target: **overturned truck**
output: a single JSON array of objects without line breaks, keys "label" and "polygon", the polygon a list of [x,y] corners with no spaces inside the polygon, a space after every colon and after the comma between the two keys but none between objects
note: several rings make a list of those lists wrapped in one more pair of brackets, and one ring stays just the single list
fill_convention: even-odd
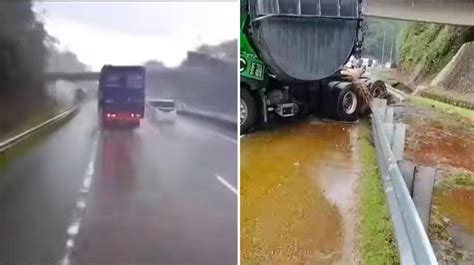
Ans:
[{"label": "overturned truck", "polygon": [[347,121],[357,120],[363,102],[353,88],[353,83],[344,80],[341,71],[343,66],[352,55],[358,56],[362,47],[364,22],[361,18],[361,0],[350,0],[241,0],[240,35],[240,125],[242,134],[259,123],[265,123],[273,114],[282,117],[313,115],[319,115],[336,120]]}]

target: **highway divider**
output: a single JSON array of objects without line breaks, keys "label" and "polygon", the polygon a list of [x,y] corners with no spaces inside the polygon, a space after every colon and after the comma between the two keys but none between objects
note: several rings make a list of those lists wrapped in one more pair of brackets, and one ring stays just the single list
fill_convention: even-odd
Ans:
[{"label": "highway divider", "polygon": [[219,113],[210,111],[192,108],[185,108],[177,111],[181,114],[202,118],[208,120],[212,120],[220,124],[233,128],[237,128],[237,117],[232,117],[229,115]]},{"label": "highway divider", "polygon": [[[178,115],[184,115],[204,120],[213,122],[232,130],[237,130],[237,117],[232,117],[232,115],[228,114],[221,113],[217,111],[206,110],[198,108],[187,106],[184,102],[176,101],[176,108]],[[147,107],[152,111],[157,112],[154,106],[147,102]]]},{"label": "highway divider", "polygon": [[0,142],[0,153],[3,153],[17,144],[25,140],[43,129],[61,121],[69,117],[77,111],[79,107],[79,104],[77,104],[72,107],[57,115],[25,131],[4,141]]},{"label": "highway divider", "polygon": [[[403,175],[398,162],[402,161],[403,157],[405,137],[405,125],[401,123],[393,123],[393,107],[386,107],[386,100],[379,99],[375,99],[371,105],[372,113],[372,134],[376,149],[378,166],[380,170],[382,184],[386,197],[387,203],[389,207],[400,258],[401,265],[410,264],[423,265],[438,264],[435,254],[429,240],[423,223],[419,215],[426,216],[415,206],[416,198],[416,193],[413,197],[413,192],[408,190],[407,177]],[[430,200],[428,205],[425,209],[430,210],[431,202]],[[429,199],[431,200],[431,193],[427,192]]]}]

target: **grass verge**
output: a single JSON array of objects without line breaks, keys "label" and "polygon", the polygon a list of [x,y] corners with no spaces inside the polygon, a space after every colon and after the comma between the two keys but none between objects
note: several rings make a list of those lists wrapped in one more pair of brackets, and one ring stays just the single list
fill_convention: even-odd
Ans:
[{"label": "grass verge", "polygon": [[438,101],[432,99],[416,96],[411,96],[410,95],[409,100],[412,104],[419,106],[432,108],[436,110],[451,114],[456,114],[464,118],[471,119],[469,120],[474,121],[474,111],[472,110],[454,106],[449,104]]},{"label": "grass verge", "polygon": [[[42,139],[48,135],[57,128],[72,118],[76,114],[72,112],[72,114],[65,118],[53,124],[41,129],[36,133],[7,150],[3,153],[0,153],[0,170],[2,170],[8,161],[22,155],[27,152],[30,148],[36,144]],[[59,113],[51,113],[51,116],[43,116],[43,120],[38,120],[38,118],[32,119],[36,122],[32,123],[27,128],[26,125],[21,125],[26,127],[19,131],[20,132],[32,127],[58,114]],[[6,180],[0,179],[0,183]]]},{"label": "grass verge", "polygon": [[473,189],[474,187],[474,172],[466,171],[460,171],[458,172],[452,173],[444,177],[442,181],[436,186],[436,190],[439,192],[447,190],[460,189],[460,188],[465,189]]},{"label": "grass verge", "polygon": [[60,109],[57,107],[52,108],[44,108],[38,111],[20,123],[16,126],[5,131],[0,132],[0,142],[12,137],[37,125],[51,118],[60,113]]},{"label": "grass verge", "polygon": [[359,244],[360,250],[361,264],[367,265],[394,264],[399,264],[398,254],[396,246],[390,214],[383,189],[378,168],[376,162],[376,152],[371,140],[370,131],[368,122],[363,122],[359,128],[360,135],[358,143],[362,177],[360,203],[360,221],[359,226],[360,240]]}]

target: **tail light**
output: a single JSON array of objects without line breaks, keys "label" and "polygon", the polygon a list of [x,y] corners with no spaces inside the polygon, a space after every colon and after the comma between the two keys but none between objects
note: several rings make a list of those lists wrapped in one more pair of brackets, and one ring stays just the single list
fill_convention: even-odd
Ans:
[{"label": "tail light", "polygon": [[131,113],[130,115],[132,118],[135,117],[135,114]]},{"label": "tail light", "polygon": [[108,113],[107,112],[106,117],[110,118],[108,117],[111,117],[111,115],[112,114]]},{"label": "tail light", "polygon": [[142,116],[139,114],[135,114],[135,117],[140,118]]}]

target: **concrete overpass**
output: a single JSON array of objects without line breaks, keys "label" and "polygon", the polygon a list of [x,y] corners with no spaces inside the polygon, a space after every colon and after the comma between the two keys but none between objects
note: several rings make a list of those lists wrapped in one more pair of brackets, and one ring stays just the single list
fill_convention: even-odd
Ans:
[{"label": "concrete overpass", "polygon": [[[470,26],[474,26],[474,0],[364,0],[363,11],[364,16],[378,17],[401,20],[438,23]],[[45,80],[50,81],[61,80],[73,82],[84,81],[98,81],[100,72],[78,72],[74,73],[58,72],[50,72],[45,75]]]},{"label": "concrete overpass", "polygon": [[98,81],[99,79],[100,72],[76,72],[72,73],[62,72],[49,72],[51,73],[46,73],[45,76],[46,81],[50,81],[61,80],[73,82],[84,81]]},{"label": "concrete overpass", "polygon": [[474,0],[364,0],[363,14],[367,16],[413,21],[427,22],[458,25],[474,26]]}]

